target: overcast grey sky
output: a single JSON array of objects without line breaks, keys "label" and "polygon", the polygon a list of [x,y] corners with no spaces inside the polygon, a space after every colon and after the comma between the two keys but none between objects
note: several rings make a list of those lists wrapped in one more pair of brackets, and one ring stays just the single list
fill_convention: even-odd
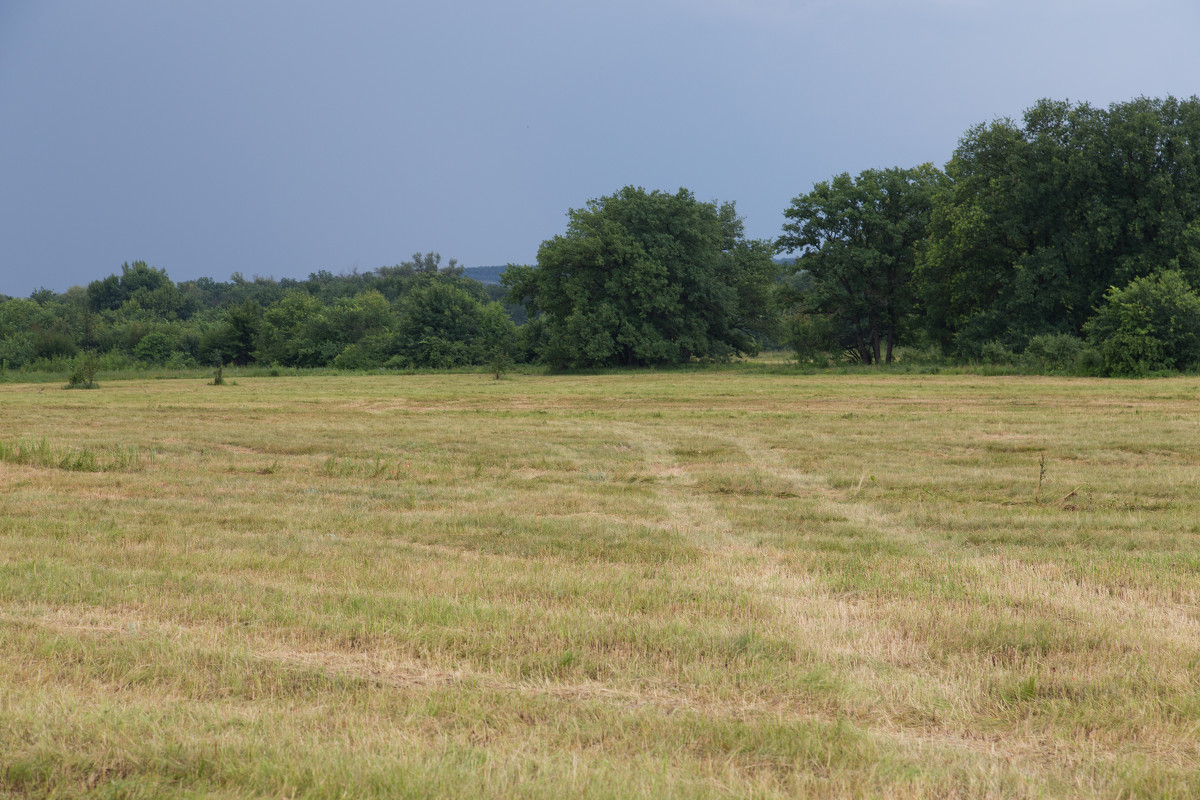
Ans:
[{"label": "overcast grey sky", "polygon": [[396,264],[417,251],[436,250],[469,266],[533,262],[540,242],[564,230],[567,210],[631,184],[666,190],[688,187],[701,199],[734,200],[752,237],[774,238],[790,199],[838,172],[946,161],[967,126],[1004,116],[1017,117],[1041,96],[1104,105],[1141,96],[1200,94],[1200,1],[1184,0],[614,0],[589,3],[554,0],[403,2],[268,0],[0,0],[0,293],[23,297],[42,285],[58,292],[118,272],[122,262],[143,259],[179,280],[230,275],[300,277],[322,268],[337,272]]}]

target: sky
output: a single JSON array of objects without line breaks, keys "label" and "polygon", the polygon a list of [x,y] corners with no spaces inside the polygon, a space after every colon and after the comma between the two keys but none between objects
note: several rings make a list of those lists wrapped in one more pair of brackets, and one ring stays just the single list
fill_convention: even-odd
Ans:
[{"label": "sky", "polygon": [[143,260],[179,281],[202,277],[305,277],[313,271],[366,271],[433,250],[468,267],[535,262],[539,243],[565,231],[568,211],[629,185],[672,192],[685,186],[701,200],[735,201],[750,238],[776,238],[791,199],[838,173],[946,161],[969,126],[1020,114],[1042,97],[1105,106],[1143,96],[1187,98],[1200,92],[1200,2],[1185,0],[513,0],[370,1],[244,0],[0,0],[0,294],[22,297],[41,287],[60,292],[118,272],[123,263]]}]

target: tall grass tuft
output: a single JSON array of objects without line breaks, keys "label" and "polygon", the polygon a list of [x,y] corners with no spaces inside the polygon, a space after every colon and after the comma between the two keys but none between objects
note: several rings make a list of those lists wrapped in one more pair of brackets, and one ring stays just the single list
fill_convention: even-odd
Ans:
[{"label": "tall grass tuft", "polygon": [[43,438],[35,442],[22,441],[14,443],[0,442],[0,461],[41,468],[80,472],[118,472],[139,471],[145,467],[145,460],[141,451],[136,448],[117,446],[98,451],[87,447],[61,449],[52,446]]}]

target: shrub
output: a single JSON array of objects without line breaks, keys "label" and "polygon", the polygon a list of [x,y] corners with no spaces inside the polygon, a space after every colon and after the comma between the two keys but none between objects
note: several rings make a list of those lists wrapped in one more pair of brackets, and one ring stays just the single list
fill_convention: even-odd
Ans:
[{"label": "shrub", "polygon": [[1043,334],[1035,336],[1030,339],[1022,356],[1023,363],[1028,367],[1040,372],[1060,372],[1073,369],[1084,348],[1082,340],[1068,334]]},{"label": "shrub", "polygon": [[827,362],[829,352],[839,349],[832,320],[828,315],[799,313],[787,323],[787,340],[798,361],[802,363],[818,362],[823,363]]},{"label": "shrub", "polygon": [[468,342],[449,339],[437,336],[428,336],[410,344],[406,349],[408,360],[408,366],[446,369],[474,363],[471,349]]},{"label": "shrub", "polygon": [[1103,355],[1105,372],[1115,375],[1144,375],[1152,371],[1185,369],[1200,363],[1200,298],[1178,270],[1168,270],[1135,279],[1122,289],[1110,287],[1103,304],[1084,327],[1089,340]]},{"label": "shrub", "polygon": [[916,367],[939,367],[947,365],[951,362],[938,345],[926,345],[924,346],[900,346],[896,348],[894,360],[901,364]]},{"label": "shrub", "polygon": [[196,360],[186,353],[176,351],[172,353],[166,362],[165,367],[172,369],[188,369],[196,367]]},{"label": "shrub", "polygon": [[1017,359],[1016,354],[1009,348],[1001,342],[995,340],[986,342],[981,345],[979,359],[982,364],[989,365],[1012,365]]},{"label": "shrub", "polygon": [[1098,349],[1089,346],[1082,350],[1078,356],[1074,370],[1077,374],[1087,376],[1100,376],[1104,374],[1105,370],[1103,354]]},{"label": "shrub", "polygon": [[97,388],[95,377],[99,364],[99,359],[93,351],[87,351],[79,355],[75,360],[66,388],[71,389],[88,389]]},{"label": "shrub", "polygon": [[18,332],[0,341],[0,363],[6,363],[8,368],[19,369],[34,360],[34,345],[32,335],[27,332]]},{"label": "shrub", "polygon": [[99,369],[110,371],[132,370],[139,367],[139,363],[132,357],[119,350],[114,349],[106,352],[98,356],[97,364]]},{"label": "shrub", "polygon": [[138,361],[150,364],[161,365],[167,361],[174,349],[174,343],[171,337],[161,332],[153,332],[142,337],[133,349],[133,355]]},{"label": "shrub", "polygon": [[339,369],[354,370],[379,369],[389,357],[388,353],[389,341],[385,336],[369,336],[357,342],[348,345],[333,359],[332,364]]},{"label": "shrub", "polygon": [[55,374],[65,374],[69,375],[73,370],[77,359],[59,355],[53,358],[38,358],[30,362],[26,365],[25,370],[29,372],[37,372]]},{"label": "shrub", "polygon": [[58,356],[72,357],[76,354],[77,348],[72,337],[67,332],[59,330],[49,330],[35,329],[33,333],[33,357],[40,359],[52,359]]}]

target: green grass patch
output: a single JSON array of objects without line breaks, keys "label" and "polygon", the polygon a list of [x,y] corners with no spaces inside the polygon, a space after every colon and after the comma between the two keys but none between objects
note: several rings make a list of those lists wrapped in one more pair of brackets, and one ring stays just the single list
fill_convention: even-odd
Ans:
[{"label": "green grass patch", "polygon": [[613,797],[1190,798],[1199,793],[1200,657],[1195,634],[1200,597],[1199,378],[1130,381],[845,369],[806,374],[785,362],[665,370],[546,374],[524,371],[355,375],[228,368],[229,391],[210,388],[211,372],[131,374],[86,394],[7,379],[0,393],[0,795],[18,797]]}]

